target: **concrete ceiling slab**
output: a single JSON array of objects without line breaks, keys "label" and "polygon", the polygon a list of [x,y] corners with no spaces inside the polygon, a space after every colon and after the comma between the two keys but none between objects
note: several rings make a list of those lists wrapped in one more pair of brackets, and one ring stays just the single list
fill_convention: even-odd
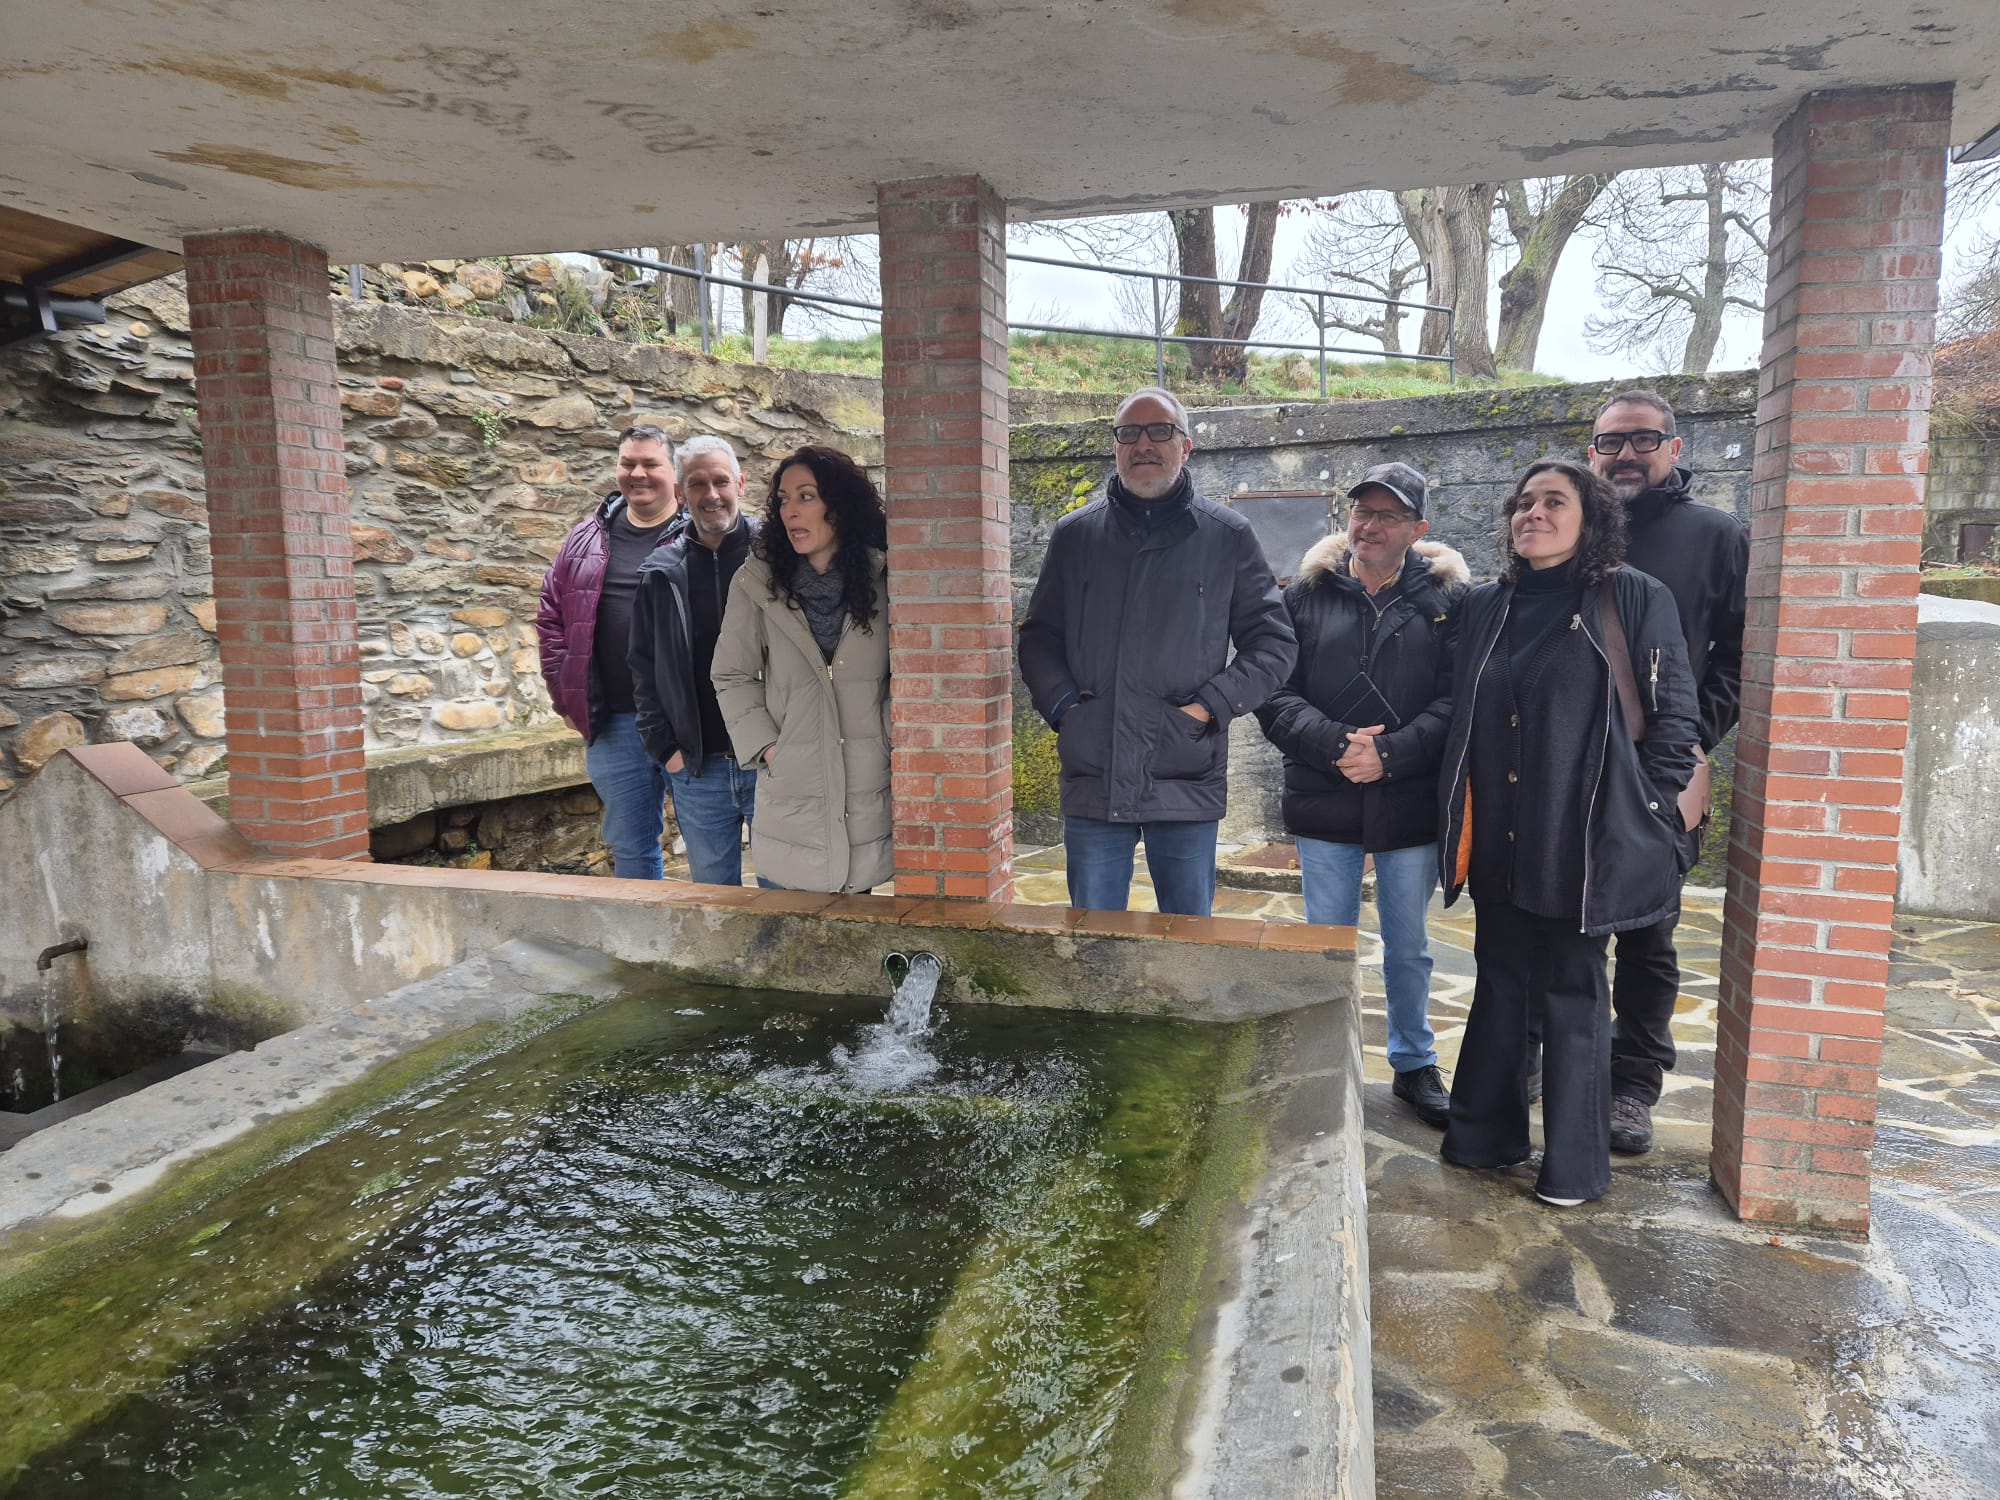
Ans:
[{"label": "concrete ceiling slab", "polygon": [[1766,154],[1772,129],[1808,91],[1956,81],[1961,141],[2000,125],[2000,5],[1993,0],[1672,0],[1403,0],[786,0],[574,6],[512,0],[411,7],[402,0],[82,0],[11,7],[0,56],[0,202],[166,248],[194,230],[264,226],[324,245],[337,262],[872,229],[875,181],[948,173],[981,172],[1025,219]]}]

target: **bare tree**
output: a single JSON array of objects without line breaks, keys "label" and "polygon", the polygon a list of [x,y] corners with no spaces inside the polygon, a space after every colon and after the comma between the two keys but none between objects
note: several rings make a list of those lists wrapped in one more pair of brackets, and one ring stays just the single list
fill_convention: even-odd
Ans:
[{"label": "bare tree", "polygon": [[1425,270],[1428,302],[1453,309],[1449,319],[1441,312],[1427,312],[1421,328],[1420,353],[1446,353],[1448,343],[1461,373],[1492,379],[1498,372],[1488,330],[1491,221],[1499,184],[1425,187],[1395,194],[1407,232],[1419,252]]},{"label": "bare tree", "polygon": [[[771,285],[803,289],[815,271],[838,264],[838,258],[821,249],[821,242],[813,239],[745,241],[733,247],[739,279],[758,280],[757,267],[761,256],[766,263],[765,277]],[[776,337],[783,334],[785,318],[795,299],[774,293],[762,294],[739,288],[744,328],[748,331],[755,322],[755,300],[760,294],[766,298],[769,332]]]},{"label": "bare tree", "polygon": [[1624,173],[1613,190],[1607,227],[1596,256],[1599,295],[1611,315],[1586,319],[1586,339],[1597,352],[1652,353],[1663,366],[1676,362],[1681,373],[1705,373],[1715,358],[1728,309],[1760,312],[1768,233],[1768,161],[1756,160]]},{"label": "bare tree", "polygon": [[[1264,289],[1253,284],[1269,281],[1277,224],[1284,205],[1276,200],[1242,205],[1247,220],[1236,275],[1226,304],[1218,284],[1188,281],[1180,286],[1176,332],[1186,337],[1244,340],[1253,336],[1262,311]],[[1179,271],[1186,276],[1218,278],[1215,209],[1172,210],[1170,214]],[[1247,350],[1240,344],[1192,344],[1188,347],[1191,375],[1198,380],[1241,380],[1247,375]]]},{"label": "bare tree", "polygon": [[[1380,342],[1385,353],[1402,354],[1405,309],[1395,306],[1424,276],[1423,262],[1407,231],[1392,194],[1362,191],[1321,206],[1308,230],[1292,275],[1353,290],[1356,299],[1296,297],[1292,299],[1309,322],[1322,330],[1337,329]],[[1363,297],[1379,298],[1391,305],[1359,300]]]},{"label": "bare tree", "polygon": [[1502,184],[1499,197],[1508,231],[1518,253],[1515,262],[1499,279],[1500,306],[1495,358],[1498,366],[1527,370],[1533,369],[1551,287],[1560,260],[1571,239],[1618,174],[1580,174],[1559,179],[1515,180]]},{"label": "bare tree", "polygon": [[1947,178],[1946,227],[1952,240],[1947,268],[1949,280],[1940,302],[1939,339],[1954,340],[2000,330],[2000,233],[1975,229],[1979,221],[2000,205],[2000,160],[1954,166]]}]

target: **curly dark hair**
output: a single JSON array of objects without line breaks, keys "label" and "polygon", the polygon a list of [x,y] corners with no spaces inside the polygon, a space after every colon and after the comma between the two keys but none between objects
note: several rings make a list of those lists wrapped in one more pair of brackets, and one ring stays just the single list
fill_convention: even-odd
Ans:
[{"label": "curly dark hair", "polygon": [[1501,509],[1498,548],[1501,564],[1499,578],[1510,583],[1516,579],[1523,564],[1512,543],[1511,520],[1528,482],[1539,474],[1555,473],[1569,480],[1582,504],[1582,529],[1574,559],[1573,575],[1577,583],[1590,588],[1605,580],[1623,563],[1626,547],[1626,514],[1624,505],[1607,481],[1583,465],[1564,459],[1544,459],[1528,466]]},{"label": "curly dark hair", "polygon": [[887,549],[887,519],[883,499],[864,469],[848,455],[828,447],[807,444],[781,460],[772,473],[762,518],[762,530],[752,550],[770,566],[773,598],[792,602],[798,568],[808,565],[794,549],[782,521],[779,482],[790,467],[804,466],[812,473],[839,545],[834,564],[844,578],[843,600],[847,613],[860,631],[869,632],[876,604],[870,549]]}]

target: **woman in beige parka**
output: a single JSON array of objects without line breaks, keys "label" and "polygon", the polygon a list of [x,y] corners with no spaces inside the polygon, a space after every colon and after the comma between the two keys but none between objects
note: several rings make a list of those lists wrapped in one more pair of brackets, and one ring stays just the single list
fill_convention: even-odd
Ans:
[{"label": "woman in beige parka", "polygon": [[762,885],[823,892],[865,892],[893,875],[885,506],[862,467],[836,450],[808,445],[785,459],[774,474],[759,538],[730,589],[711,674],[731,742],[760,773],[752,831],[752,863]]}]

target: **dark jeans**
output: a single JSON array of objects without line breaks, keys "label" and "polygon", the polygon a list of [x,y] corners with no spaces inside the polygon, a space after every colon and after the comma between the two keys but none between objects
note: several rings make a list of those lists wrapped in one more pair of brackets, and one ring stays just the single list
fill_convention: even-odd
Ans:
[{"label": "dark jeans", "polygon": [[1610,1188],[1610,1031],[1605,958],[1607,939],[1579,934],[1575,918],[1547,919],[1495,901],[1476,905],[1474,997],[1452,1082],[1450,1121],[1440,1150],[1447,1161],[1467,1167],[1498,1167],[1523,1161],[1531,1154],[1525,1082],[1531,1019],[1538,1009],[1543,1018],[1543,1111],[1545,1150],[1536,1190],[1551,1197],[1595,1199]]}]

